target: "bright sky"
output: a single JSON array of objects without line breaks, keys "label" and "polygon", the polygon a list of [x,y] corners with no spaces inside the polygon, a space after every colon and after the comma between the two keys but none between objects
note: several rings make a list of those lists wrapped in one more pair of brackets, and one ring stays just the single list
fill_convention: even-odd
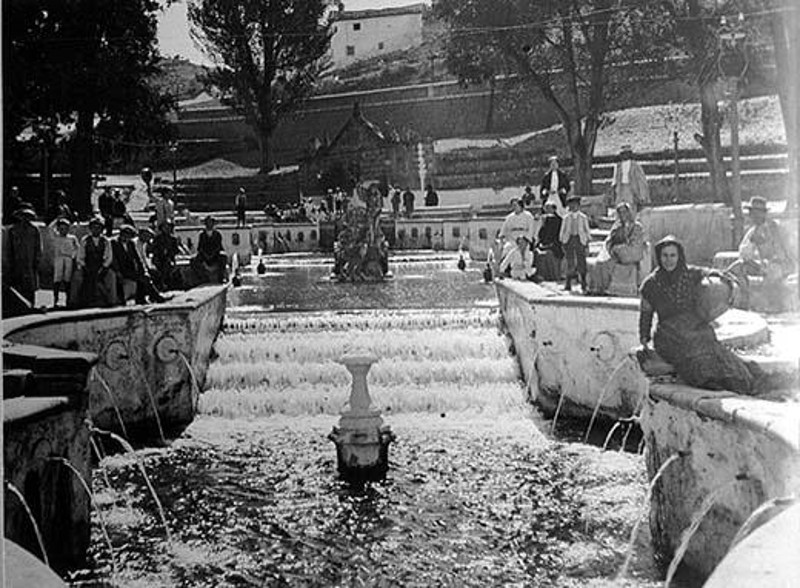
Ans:
[{"label": "bright sky", "polygon": [[[210,64],[210,60],[196,47],[189,35],[189,27],[186,8],[188,0],[177,0],[159,16],[158,38],[162,56],[171,57],[177,54],[199,64]],[[360,10],[403,6],[413,4],[423,1],[430,4],[429,0],[344,0],[346,10]]]}]

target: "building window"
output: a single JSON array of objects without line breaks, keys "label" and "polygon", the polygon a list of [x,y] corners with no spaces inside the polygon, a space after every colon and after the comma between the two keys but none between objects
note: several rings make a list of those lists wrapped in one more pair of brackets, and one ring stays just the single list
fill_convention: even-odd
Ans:
[{"label": "building window", "polygon": [[378,45],[378,50],[383,50],[384,48],[384,42],[379,42]]},{"label": "building window", "polygon": [[487,240],[488,237],[486,228],[480,228],[478,234],[479,239],[482,240]]},{"label": "building window", "polygon": [[287,242],[290,242],[292,240],[291,237],[291,233],[288,229],[285,233],[285,238]]},{"label": "building window", "polygon": [[240,237],[239,233],[235,232],[232,235],[231,239],[232,243],[233,246],[237,246],[240,245]]},{"label": "building window", "polygon": [[461,234],[460,233],[460,227],[454,226],[452,229],[452,234],[453,238],[460,238]]},{"label": "building window", "polygon": [[349,46],[346,46],[346,55],[350,56],[354,56],[355,54],[355,47],[351,45],[347,45]]},{"label": "building window", "polygon": [[304,234],[302,231],[297,234],[297,241],[300,242],[304,242]]},{"label": "building window", "polygon": [[431,238],[432,234],[432,230],[431,227],[426,226],[425,229],[425,235],[427,238]]},{"label": "building window", "polygon": [[416,239],[419,237],[419,233],[418,228],[415,227],[411,229],[411,235],[412,239]]},{"label": "building window", "polygon": [[311,230],[310,233],[310,240],[312,241],[316,241],[317,239],[317,234],[315,230]]},{"label": "building window", "polygon": [[354,31],[358,31],[361,30],[361,23],[354,23],[353,25],[353,29]]}]

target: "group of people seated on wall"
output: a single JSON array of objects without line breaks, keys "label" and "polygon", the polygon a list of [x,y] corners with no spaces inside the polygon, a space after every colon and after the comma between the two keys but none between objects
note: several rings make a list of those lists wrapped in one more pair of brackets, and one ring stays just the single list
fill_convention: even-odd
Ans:
[{"label": "group of people seated on wall", "polygon": [[[170,221],[138,228],[129,223],[121,224],[113,237],[106,236],[106,220],[99,214],[89,220],[86,233],[80,238],[74,233],[75,224],[68,218],[60,216],[44,229],[50,232],[48,239],[52,245],[53,305],[58,308],[61,292],[66,296],[66,306],[72,308],[122,306],[132,299],[138,304],[166,301],[163,292],[201,283],[221,283],[226,280],[227,257],[224,251],[221,234],[214,228],[214,218],[208,217],[198,239],[197,253],[191,260],[192,284],[186,284],[177,270],[177,255],[188,253],[174,233],[174,223]],[[4,298],[12,299],[21,307],[33,308],[39,283],[44,240],[36,223],[37,213],[30,204],[24,203],[13,213],[14,223],[6,230],[3,257]]]},{"label": "group of people seated on wall", "polygon": [[[646,256],[646,247],[643,227],[635,218],[630,206],[623,202],[616,206],[616,219],[594,264],[587,264],[587,255],[590,238],[589,218],[580,209],[581,197],[573,195],[566,198],[567,208],[562,218],[557,212],[557,206],[551,202],[545,202],[543,216],[539,219],[524,208],[522,199],[512,200],[514,211],[507,216],[488,255],[486,273],[487,279],[508,277],[520,280],[557,282],[564,279],[564,290],[571,291],[574,283],[579,283],[584,294],[608,294],[615,277],[617,283],[631,283],[630,272],[638,276]],[[635,291],[625,293],[634,296]]]},{"label": "group of people seated on wall", "polygon": [[637,217],[638,212],[650,203],[649,189],[642,167],[633,158],[632,147],[625,145],[615,166],[609,199],[615,206],[615,222],[596,259],[587,264],[590,235],[589,217],[581,210],[581,197],[570,193],[571,183],[555,155],[549,158],[549,167],[539,186],[539,201],[529,185],[521,197],[512,201],[513,210],[506,218],[490,251],[485,274],[487,279],[508,277],[539,282],[564,280],[564,289],[571,292],[574,284],[579,283],[584,294],[635,295],[639,283],[649,269],[645,232]]}]

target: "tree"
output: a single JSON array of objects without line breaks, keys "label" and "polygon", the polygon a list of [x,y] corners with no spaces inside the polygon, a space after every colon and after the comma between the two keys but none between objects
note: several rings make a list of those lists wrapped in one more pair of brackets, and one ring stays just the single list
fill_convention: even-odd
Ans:
[{"label": "tree", "polygon": [[592,164],[597,133],[604,121],[604,114],[610,95],[623,90],[637,71],[644,67],[652,71],[655,67],[652,57],[663,49],[657,42],[663,34],[660,3],[631,0],[441,0],[435,5],[438,12],[451,26],[446,48],[446,60],[449,68],[463,81],[484,82],[501,73],[515,74],[521,82],[534,86],[555,110],[561,122],[575,165],[575,193],[590,194],[592,186]]},{"label": "tree", "polygon": [[74,124],[75,132],[69,144],[70,158],[71,194],[74,207],[83,214],[91,212],[90,193],[95,161],[95,143],[100,131],[107,140],[147,141],[166,138],[170,133],[165,117],[172,101],[154,90],[149,80],[157,73],[158,54],[156,40],[157,10],[161,7],[156,0],[65,0],[58,2],[46,0],[13,0],[4,4],[4,112],[7,116],[6,141],[13,141],[21,129],[32,120],[54,120]]},{"label": "tree", "polygon": [[788,196],[795,199],[795,206],[800,207],[800,116],[797,111],[800,103],[800,90],[798,86],[797,73],[800,69],[800,9],[794,0],[773,0],[766,3],[771,10],[769,20],[777,70],[778,91],[782,112],[788,148],[789,170],[788,187],[789,191]]},{"label": "tree", "polygon": [[687,76],[691,78],[698,87],[701,107],[701,133],[695,133],[694,137],[703,149],[709,168],[713,197],[715,201],[728,200],[720,134],[723,118],[719,105],[719,84],[720,80],[719,61],[720,56],[718,32],[718,4],[711,4],[702,0],[676,0],[667,4],[676,34],[676,46],[688,56],[682,63]]},{"label": "tree", "polygon": [[298,107],[310,93],[318,76],[325,70],[324,58],[329,48],[332,28],[326,17],[327,3],[321,0],[199,0],[189,6],[189,19],[192,24],[192,35],[220,65],[208,73],[208,81],[221,91],[223,102],[234,108],[255,129],[260,148],[262,173],[273,168],[271,137],[281,118]]}]

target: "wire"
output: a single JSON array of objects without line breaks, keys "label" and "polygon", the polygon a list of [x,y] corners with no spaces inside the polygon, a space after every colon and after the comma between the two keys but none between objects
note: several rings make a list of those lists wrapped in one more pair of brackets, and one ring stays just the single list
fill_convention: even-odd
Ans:
[{"label": "wire", "polygon": [[[472,27],[456,27],[448,30],[448,35],[466,35],[493,32],[498,32],[533,29],[561,24],[564,19],[585,21],[591,17],[611,12],[622,13],[637,10],[635,6],[602,9],[581,14],[578,18],[572,14],[561,17],[555,17],[544,20],[511,25],[507,25]],[[758,10],[742,13],[745,18],[753,18],[785,13],[792,13],[800,10],[796,5],[778,8]],[[331,31],[309,31],[287,30],[264,35],[270,37],[294,37],[331,36]],[[699,21],[717,21],[722,14],[676,17],[672,20],[684,22]],[[53,39],[43,39],[35,42],[58,43],[69,41],[91,40],[95,37],[61,37]],[[110,43],[118,41],[128,41],[135,38],[142,39],[146,36],[135,37],[127,35],[116,37],[103,37],[104,43]],[[641,23],[664,23],[664,18],[651,18],[637,21]],[[253,35],[219,35],[223,39],[251,38]],[[19,40],[21,44],[31,40]],[[333,20],[330,26],[334,26],[337,21]],[[198,37],[203,37],[202,33],[198,33]],[[598,23],[587,23],[594,26]]]}]

